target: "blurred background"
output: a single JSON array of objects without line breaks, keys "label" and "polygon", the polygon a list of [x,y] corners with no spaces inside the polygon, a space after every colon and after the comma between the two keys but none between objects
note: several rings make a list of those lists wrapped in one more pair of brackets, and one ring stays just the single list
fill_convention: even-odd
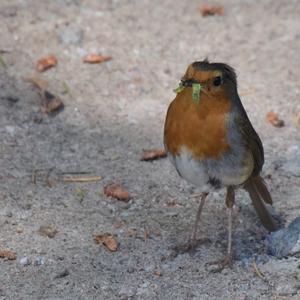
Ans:
[{"label": "blurred background", "polygon": [[[266,235],[255,215],[246,194],[239,192],[235,216],[236,263],[233,270],[226,270],[218,275],[207,272],[205,264],[219,257],[226,247],[226,215],[223,192],[213,194],[205,210],[199,236],[209,241],[192,253],[174,253],[174,247],[186,240],[198,205],[197,199],[190,196],[199,191],[181,180],[166,158],[143,162],[143,150],[162,149],[163,124],[168,105],[175,95],[173,91],[190,63],[207,58],[213,62],[224,62],[234,67],[237,73],[239,94],[253,124],[263,141],[266,159],[263,174],[272,193],[276,210],[288,224],[300,214],[300,98],[300,1],[207,1],[63,0],[0,0],[0,258],[0,299],[220,299],[288,299],[283,297],[299,297],[298,270],[299,261],[294,256],[284,261],[270,255],[265,245]],[[109,192],[104,188],[112,183],[120,189]],[[253,260],[261,272],[261,277],[253,266]],[[164,153],[153,151],[156,159]]]}]

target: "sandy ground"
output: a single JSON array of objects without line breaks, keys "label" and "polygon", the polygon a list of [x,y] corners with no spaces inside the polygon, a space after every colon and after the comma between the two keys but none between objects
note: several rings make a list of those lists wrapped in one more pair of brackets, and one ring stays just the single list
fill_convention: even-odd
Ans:
[{"label": "sandy ground", "polygon": [[[300,30],[300,1],[218,1],[225,9],[225,15],[202,18],[198,11],[199,1],[150,0],[114,1],[44,0],[0,0],[0,48],[6,67],[1,63],[0,75],[0,250],[10,250],[18,256],[16,260],[0,259],[0,299],[235,299],[300,299],[300,262],[297,257],[275,258],[269,255],[265,239],[267,234],[256,217],[247,195],[242,190],[238,194],[234,217],[234,232],[235,262],[233,267],[216,274],[211,272],[207,263],[220,257],[226,250],[226,210],[224,206],[224,191],[210,195],[204,213],[199,235],[205,242],[192,253],[176,253],[173,248],[187,241],[199,200],[189,196],[198,190],[181,180],[167,159],[151,162],[140,162],[141,149],[162,148],[162,129],[167,106],[174,96],[172,92],[189,63],[207,57],[211,60],[225,62],[236,68],[243,103],[264,144],[266,161],[263,173],[273,196],[277,213],[288,223],[300,214],[300,144],[299,127],[294,120],[296,111],[300,112]],[[53,53],[59,61],[56,67],[38,76],[48,81],[50,90],[64,101],[65,109],[53,118],[46,117],[39,123],[39,95],[37,89],[23,79],[27,76],[36,75],[35,66],[37,59]],[[103,187],[112,181],[121,184],[133,195],[129,203],[125,203],[103,196]],[[63,183],[62,172],[86,172],[103,177],[99,183]],[[119,242],[118,250],[114,253],[93,242],[92,234],[113,233]],[[90,52],[113,56],[111,61],[96,65],[82,64],[82,57]],[[285,122],[284,128],[276,128],[266,122],[265,115],[270,110],[278,111]],[[52,225],[58,232],[52,239],[38,233],[41,225]],[[70,93],[65,93],[64,82],[69,86]],[[32,173],[36,173],[36,183],[32,182]]]}]

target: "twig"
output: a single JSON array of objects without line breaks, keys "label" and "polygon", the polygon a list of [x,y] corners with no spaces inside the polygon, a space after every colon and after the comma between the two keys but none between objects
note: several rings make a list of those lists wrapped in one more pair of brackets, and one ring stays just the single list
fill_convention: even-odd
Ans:
[{"label": "twig", "polygon": [[255,261],[253,261],[253,265],[255,273],[257,276],[264,280],[266,280],[265,276],[259,269]]},{"label": "twig", "polygon": [[149,233],[147,229],[145,227],[144,230],[144,242],[147,242],[149,238]]},{"label": "twig", "polygon": [[38,170],[36,169],[34,170],[33,170],[31,178],[32,183],[35,184],[36,184],[36,178]]},{"label": "twig", "polygon": [[190,198],[196,198],[200,197],[203,193],[202,192],[200,193],[196,193],[191,195]]},{"label": "twig", "polygon": [[91,182],[100,181],[102,178],[99,176],[83,176],[85,177],[81,176],[83,177],[73,177],[63,178],[63,182],[66,183],[83,182]]}]

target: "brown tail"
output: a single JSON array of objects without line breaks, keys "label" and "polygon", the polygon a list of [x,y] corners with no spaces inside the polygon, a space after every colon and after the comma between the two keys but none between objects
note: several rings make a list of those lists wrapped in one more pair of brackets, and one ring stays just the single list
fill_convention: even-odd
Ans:
[{"label": "brown tail", "polygon": [[270,194],[263,179],[259,176],[255,176],[257,177],[250,177],[246,183],[245,183],[244,187],[247,191],[249,194],[252,201],[252,203],[260,219],[265,228],[270,231],[274,231],[277,229],[277,225],[272,217],[268,211],[264,203],[273,204],[272,199]]}]

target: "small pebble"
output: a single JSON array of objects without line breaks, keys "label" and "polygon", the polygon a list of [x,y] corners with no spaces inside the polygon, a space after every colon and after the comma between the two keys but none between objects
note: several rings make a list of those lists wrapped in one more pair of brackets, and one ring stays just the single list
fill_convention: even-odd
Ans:
[{"label": "small pebble", "polygon": [[270,256],[269,256],[265,254],[260,254],[262,255],[258,255],[256,258],[256,262],[259,264],[263,264],[267,263],[270,259]]},{"label": "small pebble", "polygon": [[54,279],[60,279],[65,277],[69,275],[69,273],[68,269],[65,269],[63,270],[56,275],[55,275]]},{"label": "small pebble", "polygon": [[41,225],[39,229],[39,233],[43,236],[48,236],[46,237],[52,238],[57,234],[58,230],[52,225]]},{"label": "small pebble", "polygon": [[127,297],[131,297],[135,296],[136,292],[136,289],[132,287],[124,286],[123,286],[120,291],[119,294],[119,296],[124,297],[124,296]]},{"label": "small pebble", "polygon": [[31,263],[30,259],[26,256],[24,258],[23,256],[20,260],[20,264],[24,266],[27,266],[31,264]]},{"label": "small pebble", "polygon": [[296,177],[299,177],[300,175],[300,150],[297,148],[292,148],[294,149],[290,150],[291,153],[287,158],[283,164],[281,168],[286,172]]},{"label": "small pebble", "polygon": [[293,284],[288,282],[280,282],[276,287],[276,291],[277,291],[279,296],[292,296],[296,294],[297,294],[298,287]]},{"label": "small pebble", "polygon": [[144,265],[144,270],[147,272],[152,272],[154,270],[155,266],[153,265],[146,265],[145,267]]},{"label": "small pebble", "polygon": [[278,258],[282,258],[287,256],[293,254],[294,248],[297,244],[297,243],[300,239],[300,217],[298,217],[290,223],[287,228],[284,228],[270,234],[267,238],[267,243],[270,253]]},{"label": "small pebble", "polygon": [[16,232],[19,233],[23,233],[23,231],[24,231],[22,226],[18,225],[16,228]]},{"label": "small pebble", "polygon": [[45,261],[43,257],[41,256],[37,256],[34,261],[34,265],[37,266],[44,265]]},{"label": "small pebble", "polygon": [[12,126],[9,126],[9,125],[5,127],[6,131],[12,136],[14,136],[14,135],[16,131],[16,127]]},{"label": "small pebble", "polygon": [[9,212],[6,212],[6,216],[10,218],[14,215],[13,214],[11,211],[7,211]]},{"label": "small pebble", "polygon": [[30,210],[32,207],[32,203],[26,202],[28,203],[25,203],[21,205],[22,209],[26,210]]},{"label": "small pebble", "polygon": [[148,282],[144,282],[141,286],[141,288],[148,288],[149,284]]},{"label": "small pebble", "polygon": [[138,299],[153,299],[154,293],[153,289],[150,285],[150,283],[146,282],[145,282],[138,288],[136,294],[138,297]]}]

